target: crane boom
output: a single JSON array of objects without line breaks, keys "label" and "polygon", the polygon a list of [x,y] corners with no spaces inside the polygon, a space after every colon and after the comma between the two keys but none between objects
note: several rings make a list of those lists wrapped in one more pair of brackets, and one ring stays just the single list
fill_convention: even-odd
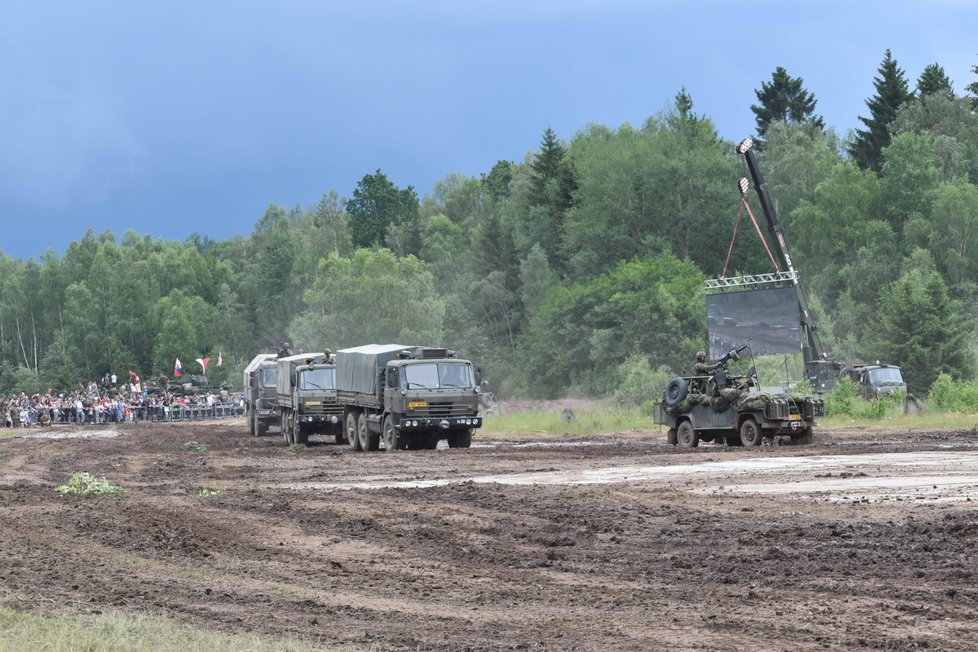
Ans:
[{"label": "crane boom", "polygon": [[[790,283],[795,286],[799,310],[799,318],[802,335],[802,351],[805,364],[806,375],[816,390],[828,389],[837,377],[837,372],[841,367],[840,363],[829,360],[821,344],[817,325],[811,315],[804,290],[800,284],[786,243],[781,225],[753,150],[753,140],[747,137],[738,145],[737,151],[744,156],[749,171],[771,234],[777,242],[777,257],[791,278]],[[742,180],[740,186],[742,194],[746,194],[746,182]]]}]

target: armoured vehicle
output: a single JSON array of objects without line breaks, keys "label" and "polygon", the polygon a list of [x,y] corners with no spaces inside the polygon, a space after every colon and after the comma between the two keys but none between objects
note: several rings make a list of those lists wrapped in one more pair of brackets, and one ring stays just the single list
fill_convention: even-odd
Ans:
[{"label": "armoured vehicle", "polygon": [[667,426],[667,442],[689,448],[697,447],[700,441],[724,441],[729,446],[755,447],[764,439],[787,434],[795,443],[811,443],[816,418],[824,415],[824,403],[822,399],[803,394],[778,391],[762,391],[757,382],[756,370],[746,375],[730,375],[727,370],[728,360],[737,358],[733,350],[722,359],[720,368],[708,375],[681,376],[673,378],[664,390],[663,399],[654,405],[654,423]]},{"label": "armoured vehicle", "polygon": [[336,443],[343,443],[343,412],[336,395],[334,358],[330,351],[322,353],[293,355],[277,358],[277,398],[282,434],[286,445],[308,443],[309,434],[334,434]]},{"label": "armoured vehicle", "polygon": [[373,344],[340,350],[336,354],[336,383],[338,400],[343,409],[345,436],[351,449],[369,451],[377,450],[382,437],[386,450],[436,448],[439,440],[446,439],[450,447],[469,448],[476,428],[483,424],[479,411],[480,383],[469,361],[456,358],[454,351],[432,347]]},{"label": "armoured vehicle", "polygon": [[243,374],[243,382],[245,398],[245,405],[250,434],[260,436],[267,434],[269,426],[279,423],[279,414],[277,406],[277,376],[278,370],[275,354],[258,354],[245,368]]}]

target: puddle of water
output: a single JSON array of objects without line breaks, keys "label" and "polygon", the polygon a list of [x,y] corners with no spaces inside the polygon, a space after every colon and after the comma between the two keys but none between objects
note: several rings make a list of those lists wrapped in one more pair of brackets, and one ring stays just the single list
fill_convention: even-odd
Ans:
[{"label": "puddle of water", "polygon": [[76,430],[54,430],[35,432],[23,435],[23,438],[42,439],[72,439],[107,438],[119,436],[119,431],[112,429],[103,429],[97,430],[80,429]]},{"label": "puddle of water", "polygon": [[[419,481],[402,481],[387,479],[346,483],[318,483],[287,486],[293,488],[324,490],[394,488],[426,488],[464,482],[516,485],[573,485],[636,482],[667,482],[694,476],[711,476],[716,479],[715,486],[698,488],[694,491],[714,492],[721,487],[727,488],[730,477],[766,475],[775,476],[787,473],[826,472],[833,469],[841,472],[871,466],[877,475],[884,474],[884,467],[903,469],[910,467],[931,469],[926,476],[907,476],[903,470],[899,477],[921,477],[921,484],[940,484],[954,472],[967,483],[971,477],[978,487],[978,452],[944,452],[883,453],[874,455],[744,458],[684,465],[620,467],[478,476],[450,479],[435,479]],[[841,478],[815,478],[802,490],[811,493],[831,491],[834,483],[840,482]],[[800,484],[779,482],[775,484],[755,483],[736,486],[753,487],[752,492],[775,493]],[[861,480],[865,478],[845,478],[846,486],[852,488],[850,480]],[[935,474],[932,467],[940,467],[941,473]],[[893,483],[902,482],[898,477]]]}]

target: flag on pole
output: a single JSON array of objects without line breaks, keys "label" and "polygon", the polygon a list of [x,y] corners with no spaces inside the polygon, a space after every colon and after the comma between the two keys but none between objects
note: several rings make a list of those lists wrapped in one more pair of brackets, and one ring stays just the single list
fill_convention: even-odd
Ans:
[{"label": "flag on pole", "polygon": [[206,375],[206,367],[210,360],[209,356],[202,358],[197,358],[196,360],[201,366],[203,371],[202,372],[205,377]]},{"label": "flag on pole", "polygon": [[174,372],[174,376],[179,378],[182,374],[182,366],[180,360],[177,358],[175,362]]},{"label": "flag on pole", "polygon": [[223,362],[222,357],[222,355],[219,351],[219,356],[216,364],[218,365],[216,366],[222,366]]}]

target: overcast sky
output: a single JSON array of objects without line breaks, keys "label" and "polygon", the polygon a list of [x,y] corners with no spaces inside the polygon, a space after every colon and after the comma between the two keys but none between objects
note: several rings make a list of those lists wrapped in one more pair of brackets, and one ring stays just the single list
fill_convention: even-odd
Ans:
[{"label": "overcast sky", "polygon": [[442,0],[329,2],[324,0],[139,2],[88,0],[21,2],[5,0],[0,27],[0,250],[15,258],[37,257],[50,247],[60,252],[89,228],[181,240],[195,232],[217,239],[249,234],[269,203],[308,208],[332,189],[349,198],[359,179],[379,168],[399,187],[413,186],[422,197],[451,172],[478,177],[500,159],[521,161],[549,126],[565,141],[589,123],[637,125],[670,105],[683,85],[694,99],[694,112],[712,118],[722,137],[734,141],[754,133],[754,91],[781,65],[818,98],[816,111],[843,136],[858,125],[884,52],[888,47],[913,86],[926,64],[941,64],[959,92],[978,79],[970,70],[978,61],[978,2],[963,0],[756,1],[520,0]]}]

